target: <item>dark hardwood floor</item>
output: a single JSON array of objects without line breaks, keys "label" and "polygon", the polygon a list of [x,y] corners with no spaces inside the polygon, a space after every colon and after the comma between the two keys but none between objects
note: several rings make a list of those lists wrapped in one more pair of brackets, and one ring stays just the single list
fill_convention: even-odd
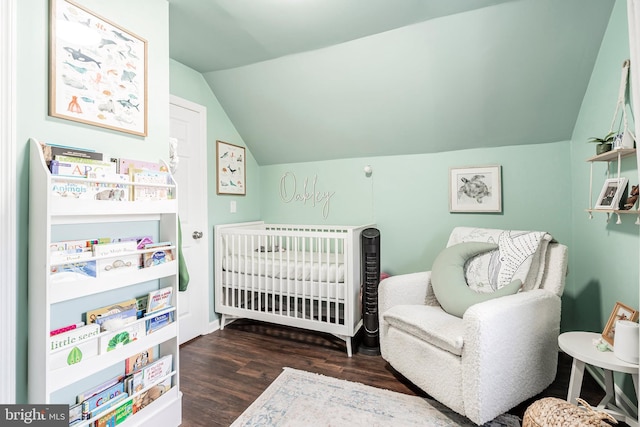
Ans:
[{"label": "dark hardwood floor", "polygon": [[[246,320],[238,320],[225,328],[195,339],[182,345],[180,351],[180,382],[183,395],[183,427],[200,427],[229,426],[268,386],[282,371],[282,367],[289,367],[361,383],[402,393],[422,396],[426,395],[395,371],[379,356],[369,356],[357,353],[355,344],[353,358],[347,358],[344,342],[330,335]],[[535,400],[549,396],[566,399],[571,368],[571,358],[560,352],[557,379],[545,392],[512,409],[509,413],[522,417],[527,407]],[[581,397],[594,406],[603,398],[604,392],[591,376],[586,373]]]}]

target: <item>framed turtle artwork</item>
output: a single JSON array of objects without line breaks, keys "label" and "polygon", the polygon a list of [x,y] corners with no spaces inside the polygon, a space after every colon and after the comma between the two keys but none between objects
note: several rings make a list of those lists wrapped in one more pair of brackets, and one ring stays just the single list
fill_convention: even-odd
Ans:
[{"label": "framed turtle artwork", "polygon": [[450,168],[449,184],[449,204],[450,212],[477,212],[498,213],[502,212],[501,175],[501,166],[497,165],[489,165],[491,166],[458,167]]}]

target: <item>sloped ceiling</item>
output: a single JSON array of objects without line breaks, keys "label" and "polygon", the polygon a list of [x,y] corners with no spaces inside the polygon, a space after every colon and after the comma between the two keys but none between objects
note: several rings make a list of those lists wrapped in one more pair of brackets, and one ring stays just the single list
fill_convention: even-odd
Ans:
[{"label": "sloped ceiling", "polygon": [[425,153],[483,147],[554,142],[569,140],[613,6],[614,0],[460,0],[170,0],[170,57],[201,72],[258,163],[263,165],[370,156]]}]

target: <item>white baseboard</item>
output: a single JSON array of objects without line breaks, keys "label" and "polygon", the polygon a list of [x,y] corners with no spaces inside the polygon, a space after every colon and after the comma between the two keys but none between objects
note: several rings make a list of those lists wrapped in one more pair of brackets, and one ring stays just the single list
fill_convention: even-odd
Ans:
[{"label": "white baseboard", "polygon": [[209,322],[207,329],[204,334],[208,334],[220,329],[220,318],[218,318],[213,321]]}]

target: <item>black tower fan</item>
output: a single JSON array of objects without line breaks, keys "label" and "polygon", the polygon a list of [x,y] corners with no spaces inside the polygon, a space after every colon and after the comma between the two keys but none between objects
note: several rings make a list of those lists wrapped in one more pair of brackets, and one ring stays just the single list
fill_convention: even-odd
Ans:
[{"label": "black tower fan", "polygon": [[361,275],[363,283],[362,288],[362,308],[364,332],[362,342],[357,351],[366,355],[380,355],[379,340],[378,297],[378,286],[380,278],[380,233],[378,229],[374,228],[367,228],[361,232]]}]

